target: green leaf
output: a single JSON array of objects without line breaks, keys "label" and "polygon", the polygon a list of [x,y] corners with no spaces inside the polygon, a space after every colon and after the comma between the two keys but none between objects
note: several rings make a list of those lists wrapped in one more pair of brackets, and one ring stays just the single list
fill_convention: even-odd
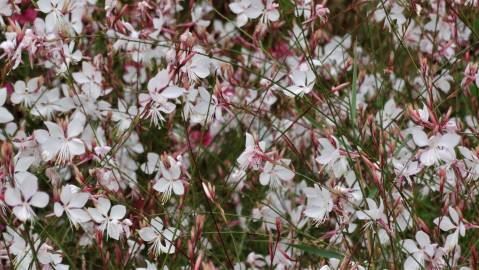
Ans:
[{"label": "green leaf", "polygon": [[281,9],[284,11],[289,11],[295,8],[295,5],[289,0],[279,0],[279,4]]},{"label": "green leaf", "polygon": [[344,255],[335,251],[324,249],[317,248],[315,247],[302,244],[288,244],[291,246],[299,249],[307,253],[321,257],[330,259],[332,258],[339,259],[339,260],[343,259]]}]

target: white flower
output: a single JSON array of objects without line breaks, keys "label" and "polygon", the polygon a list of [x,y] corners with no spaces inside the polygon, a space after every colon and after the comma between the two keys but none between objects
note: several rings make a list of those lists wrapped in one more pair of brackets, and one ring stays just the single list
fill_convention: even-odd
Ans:
[{"label": "white flower", "polygon": [[31,235],[28,236],[32,242],[27,242],[23,237],[10,227],[7,227],[5,233],[3,233],[3,239],[10,243],[9,252],[16,257],[13,260],[14,269],[22,270],[39,269],[34,265],[38,263],[42,266],[41,269],[46,270],[54,269],[63,270],[67,270],[69,269],[67,265],[61,264],[62,260],[62,256],[60,252],[55,250],[45,242],[40,239],[38,234],[33,234],[30,232],[26,232]]},{"label": "white flower", "polygon": [[260,175],[260,183],[264,186],[269,185],[274,188],[282,186],[282,182],[286,182],[290,181],[295,177],[295,173],[285,166],[289,166],[290,160],[283,159],[278,162],[280,163],[274,164],[268,161],[265,165],[261,174]]},{"label": "white flower", "polygon": [[249,19],[255,19],[259,17],[263,12],[264,6],[261,0],[239,0],[241,1],[234,2],[229,4],[229,8],[231,9],[233,13],[237,14],[236,23],[238,27],[245,26]]},{"label": "white flower", "polygon": [[159,167],[159,163],[160,157],[157,153],[156,153],[151,152],[147,153],[147,162],[141,164],[140,168],[144,173],[149,174],[153,174],[153,173],[158,171]]},{"label": "white flower", "polygon": [[162,221],[160,217],[156,217],[149,222],[151,226],[142,228],[139,232],[140,237],[145,241],[151,244],[150,250],[155,256],[159,256],[162,253],[171,254],[175,253],[174,241],[178,236],[179,232],[173,227],[169,227],[165,228]]},{"label": "white flower", "polygon": [[449,251],[454,249],[458,245],[459,237],[460,236],[464,237],[466,232],[466,228],[464,224],[460,219],[459,215],[453,207],[448,208],[450,219],[448,216],[444,216],[434,219],[434,224],[438,225],[442,231],[447,231],[454,230],[454,232],[447,236],[444,248]]},{"label": "white flower", "polygon": [[339,150],[337,139],[333,138],[335,145],[332,144],[331,141],[325,138],[321,138],[317,140],[321,146],[320,155],[315,160],[322,165],[326,165],[329,170],[332,171],[335,177],[340,177],[347,171],[348,167],[348,163],[345,157],[341,156],[340,149]]},{"label": "white flower", "polygon": [[14,119],[13,115],[5,108],[2,106],[5,104],[7,97],[7,89],[5,88],[0,88],[0,124],[2,124],[10,122]]},{"label": "white flower", "polygon": [[75,43],[76,42],[72,41],[68,44],[63,44],[62,48],[63,50],[64,63],[62,63],[59,69],[59,71],[63,73],[68,71],[68,67],[73,63],[74,64],[80,62],[83,57],[82,53],[78,48],[75,52]]},{"label": "white flower", "polygon": [[86,192],[79,192],[79,188],[73,185],[65,185],[62,189],[59,202],[55,202],[54,207],[54,212],[57,217],[63,216],[64,211],[74,226],[76,226],[80,223],[86,222],[90,220],[90,217],[87,212],[83,208],[87,202],[89,198],[90,194]]},{"label": "white flower", "polygon": [[399,117],[403,110],[401,108],[397,107],[395,102],[394,99],[389,99],[384,106],[384,109],[376,114],[376,120],[379,124],[380,122],[384,128],[388,128],[399,119]]},{"label": "white flower", "polygon": [[0,0],[0,24],[4,25],[2,24],[4,23],[1,17],[2,16],[11,16],[13,10],[9,0]]},{"label": "white flower", "polygon": [[[219,120],[223,119],[222,112],[222,108],[218,104],[218,100],[216,96],[211,94],[203,87],[199,87],[198,89],[191,88],[189,91],[187,101],[183,107],[183,111],[186,118],[190,118],[190,123],[200,124],[202,125],[210,122],[214,119]],[[196,99],[196,106],[189,102],[194,102]]]},{"label": "white flower", "polygon": [[451,88],[450,81],[452,81],[455,79],[448,73],[450,72],[446,70],[440,74],[434,77],[433,82],[434,80],[434,85],[445,93],[448,94]]},{"label": "white flower", "polygon": [[144,114],[146,118],[151,118],[151,122],[156,126],[165,121],[164,120],[163,113],[168,114],[172,113],[175,109],[176,105],[168,100],[179,98],[185,91],[183,88],[172,85],[169,77],[168,71],[165,69],[158,72],[158,74],[149,80],[147,88],[148,88],[148,94],[141,93],[139,96],[139,102],[141,105],[141,112]]},{"label": "white flower", "polygon": [[367,210],[357,211],[356,214],[357,218],[361,220],[367,220],[371,221],[366,224],[367,225],[365,226],[374,224],[371,222],[383,222],[384,225],[387,220],[387,218],[384,212],[384,205],[382,199],[380,199],[380,203],[379,208],[376,202],[372,199],[370,198],[366,198],[367,203],[369,210]]},{"label": "white flower", "polygon": [[66,0],[39,0],[37,3],[40,11],[47,14],[45,21],[46,28],[47,32],[52,32],[57,30],[61,26],[66,22],[64,18],[63,13],[68,7],[70,1]]},{"label": "white flower", "polygon": [[190,59],[192,60],[188,61],[184,67],[186,70],[191,81],[197,78],[201,78],[203,79],[210,75],[210,70],[211,60],[206,56],[204,50],[201,48],[195,47],[192,49],[196,52],[195,55]]},{"label": "white flower", "polygon": [[308,217],[312,219],[318,224],[322,223],[325,219],[329,217],[329,213],[333,210],[334,205],[331,194],[327,189],[324,189],[315,184],[314,188],[306,187],[304,190],[304,192],[307,197],[307,203],[306,208],[304,213]]},{"label": "white flower", "polygon": [[149,80],[147,88],[152,99],[157,102],[161,102],[166,99],[172,99],[176,98],[180,96],[184,93],[184,89],[180,87],[170,84],[172,83],[169,77],[168,71],[165,69],[158,72],[154,77]]},{"label": "white flower", "polygon": [[250,167],[255,170],[259,169],[262,162],[262,157],[266,148],[266,143],[263,141],[256,143],[253,137],[250,133],[246,133],[245,149],[242,153],[237,159],[238,166],[242,171]]},{"label": "white flower", "polygon": [[280,17],[280,14],[278,10],[279,5],[272,0],[267,0],[266,3],[266,9],[263,11],[262,20],[265,23],[278,21]]},{"label": "white flower", "polygon": [[37,100],[40,94],[36,91],[40,88],[40,77],[36,77],[31,79],[26,83],[23,81],[16,81],[14,85],[14,91],[11,96],[11,102],[14,104],[18,104],[23,103],[24,106],[29,107]]},{"label": "white flower", "polygon": [[51,119],[55,112],[66,112],[70,110],[75,108],[73,101],[70,97],[66,97],[60,98],[60,93],[58,88],[55,88],[48,91],[43,92],[41,96],[37,99],[34,106],[31,110],[32,115],[48,119]]},{"label": "white flower", "polygon": [[82,61],[82,72],[76,72],[72,73],[72,77],[74,78],[75,82],[82,86],[82,90],[89,96],[96,97],[100,96],[102,89],[101,82],[102,84],[102,73],[96,69],[93,65],[86,61]]},{"label": "white flower", "polygon": [[411,183],[411,176],[413,176],[420,172],[421,170],[419,166],[419,162],[415,161],[403,160],[392,159],[392,163],[394,167],[394,171],[395,173],[398,178],[402,176],[406,178],[409,183]]},{"label": "white flower", "polygon": [[105,198],[99,198],[96,204],[96,208],[87,208],[88,212],[96,223],[99,223],[99,230],[103,232],[106,230],[109,237],[118,240],[120,236],[124,231],[123,227],[123,223],[120,221],[126,216],[126,207],[122,205],[115,205],[111,208],[111,201]]},{"label": "white flower", "polygon": [[290,73],[290,77],[292,81],[292,85],[286,88],[288,89],[283,91],[286,95],[290,97],[300,96],[300,97],[311,92],[315,83],[316,78],[314,72],[308,67],[303,66],[305,65],[300,65],[300,67],[294,70]]},{"label": "white flower", "polygon": [[38,191],[38,183],[36,178],[28,178],[30,179],[25,179],[21,182],[17,181],[15,187],[7,187],[5,194],[5,201],[7,205],[13,207],[13,212],[19,220],[24,221],[34,219],[35,213],[32,206],[38,208],[43,208],[47,206],[49,199],[48,193]]},{"label": "white flower", "polygon": [[[180,180],[181,173],[181,169],[178,161],[176,161],[172,156],[168,156],[166,161],[159,162],[159,169],[158,174],[156,177],[157,180],[153,187],[154,189],[163,194],[163,201],[166,201],[170,196],[172,191],[177,195],[184,195],[184,188],[181,178]],[[167,162],[168,164],[164,163]]]},{"label": "white flower", "polygon": [[39,130],[35,131],[35,136],[37,140],[41,145],[43,152],[42,154],[44,159],[48,161],[51,160],[58,155],[56,161],[61,164],[72,160],[74,156],[85,154],[85,145],[81,139],[77,138],[83,131],[85,124],[85,117],[81,114],[76,114],[76,117],[73,118],[68,125],[66,131],[58,124],[48,121],[44,122],[48,129],[48,132],[44,130]]},{"label": "white flower", "polygon": [[22,182],[26,180],[27,181],[30,179],[37,179],[37,177],[31,173],[27,171],[30,167],[35,161],[35,157],[31,156],[26,156],[22,157],[18,155],[14,157],[14,178],[16,183]]},{"label": "white flower", "polygon": [[402,240],[401,243],[404,252],[409,254],[404,264],[404,270],[413,270],[424,269],[425,260],[429,257],[433,257],[435,253],[436,244],[431,244],[430,238],[426,233],[422,231],[418,231],[415,236],[417,244],[411,239]]},{"label": "white flower", "polygon": [[[26,270],[31,269],[30,264],[33,262],[34,258],[31,246],[25,240],[22,236],[18,234],[15,230],[10,227],[6,227],[6,232],[3,233],[3,237],[6,241],[10,242],[9,252],[15,256],[13,263],[15,269]],[[40,241],[37,241],[34,245],[35,249],[39,248]],[[37,238],[36,235],[33,237]]]},{"label": "white flower", "polygon": [[311,17],[312,9],[312,4],[314,4],[313,1],[309,0],[303,0],[295,2],[295,16],[298,17],[304,16],[305,19],[309,19]]},{"label": "white flower", "polygon": [[128,106],[124,100],[120,99],[118,101],[118,111],[113,111],[112,114],[112,120],[119,123],[117,123],[119,131],[122,132],[128,129],[131,125],[138,113],[138,108],[135,106]]},{"label": "white flower", "polygon": [[465,147],[461,146],[457,147],[464,158],[464,160],[463,160],[465,164],[469,174],[472,179],[476,179],[479,178],[479,159],[477,155],[472,151]]},{"label": "white flower", "polygon": [[374,19],[378,22],[385,21],[385,25],[390,29],[391,29],[391,25],[389,22],[393,22],[395,21],[398,27],[398,29],[401,29],[401,26],[406,22],[406,18],[403,13],[404,8],[400,6],[396,3],[394,3],[389,11],[385,10],[390,6],[384,3],[379,3],[375,12],[374,13]]},{"label": "white flower", "polygon": [[428,139],[427,135],[422,129],[418,128],[411,128],[411,131],[415,144],[420,147],[428,147],[420,154],[420,160],[423,165],[427,166],[431,166],[437,164],[441,161],[448,163],[456,159],[454,148],[458,144],[460,140],[460,136],[454,133],[445,133],[447,134],[433,136]]}]

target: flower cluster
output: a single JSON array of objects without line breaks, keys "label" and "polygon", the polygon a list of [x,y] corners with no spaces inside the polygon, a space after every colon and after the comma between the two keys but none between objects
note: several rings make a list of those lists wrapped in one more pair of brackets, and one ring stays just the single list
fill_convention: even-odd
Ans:
[{"label": "flower cluster", "polygon": [[476,236],[479,232],[478,193],[479,169],[479,35],[479,1],[465,0],[398,1],[231,0],[227,1],[125,0],[0,0],[0,269],[206,269],[322,269],[476,269],[479,264]]}]

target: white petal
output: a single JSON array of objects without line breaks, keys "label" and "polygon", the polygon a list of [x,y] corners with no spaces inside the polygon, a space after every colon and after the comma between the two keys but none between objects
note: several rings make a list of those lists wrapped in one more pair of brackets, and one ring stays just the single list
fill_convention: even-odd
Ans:
[{"label": "white petal", "polygon": [[371,219],[370,215],[365,212],[367,211],[358,211],[357,210],[356,215],[359,220],[367,220]]},{"label": "white petal", "polygon": [[411,254],[417,252],[419,250],[416,244],[413,240],[409,239],[405,239],[407,240],[402,241],[402,246],[407,252]]},{"label": "white petal", "polygon": [[72,209],[68,210],[70,217],[71,215],[72,222],[77,223],[82,223],[86,222],[90,220],[90,217],[86,211],[82,209]]},{"label": "white petal", "polygon": [[238,14],[242,13],[244,11],[243,7],[236,2],[234,2],[229,4],[229,7],[233,13]]},{"label": "white petal", "polygon": [[43,208],[48,205],[49,198],[48,194],[44,192],[39,192],[35,193],[30,201],[30,204],[38,208]]},{"label": "white petal", "polygon": [[67,130],[68,138],[75,137],[81,134],[81,133],[84,129],[84,119],[80,116],[76,117],[69,123]]},{"label": "white petal", "polygon": [[38,190],[38,184],[37,179],[32,179],[25,179],[25,181],[17,184],[19,184],[19,188],[23,196],[23,198],[27,200],[31,198]]},{"label": "white petal", "polygon": [[44,13],[49,13],[52,9],[51,0],[39,0],[37,3],[39,10]]},{"label": "white petal", "polygon": [[7,89],[5,88],[0,88],[0,106],[3,106],[7,98]]},{"label": "white petal", "polygon": [[26,221],[27,219],[31,219],[32,217],[31,212],[30,214],[29,207],[27,206],[17,206],[13,208],[13,212],[18,219],[22,221]]},{"label": "white petal", "polygon": [[157,190],[159,192],[164,192],[170,188],[170,182],[163,178],[161,178],[154,184],[153,189]]},{"label": "white petal", "polygon": [[246,133],[245,136],[246,136],[245,147],[254,146],[255,142],[253,137],[250,133]]},{"label": "white petal", "polygon": [[280,15],[279,11],[275,9],[276,10],[269,11],[268,14],[268,19],[273,22],[277,21],[280,17]]},{"label": "white petal", "polygon": [[279,165],[275,168],[276,175],[277,174],[282,180],[287,181],[288,181],[294,178],[295,175],[294,172],[283,166]]},{"label": "white petal", "polygon": [[111,204],[109,200],[105,198],[99,198],[96,207],[100,213],[104,216],[108,216],[108,211],[110,210]]},{"label": "white petal", "polygon": [[452,207],[450,207],[448,208],[450,216],[452,219],[452,220],[455,224],[459,224],[459,215],[455,209]]},{"label": "white petal", "polygon": [[4,107],[0,107],[0,124],[2,124],[10,122],[14,119],[13,115],[5,108]]},{"label": "white petal", "polygon": [[434,150],[429,150],[425,151],[421,154],[420,159],[421,163],[425,165],[426,166],[431,166],[435,164],[437,162],[438,158]]},{"label": "white petal", "polygon": [[63,129],[61,129],[59,125],[55,123],[48,121],[46,121],[45,124],[47,127],[51,137],[60,138],[65,138],[64,132]]},{"label": "white petal", "polygon": [[406,260],[404,264],[404,269],[407,270],[417,270],[422,268],[420,262],[417,262],[415,258],[413,256],[409,256]]},{"label": "white petal", "polygon": [[157,231],[158,232],[164,231],[163,230],[163,222],[161,218],[160,217],[156,217],[152,219],[150,223],[151,227]]},{"label": "white petal", "polygon": [[47,32],[51,32],[55,31],[56,28],[60,18],[57,18],[57,16],[54,11],[50,13],[49,12],[45,19],[45,27]]},{"label": "white petal", "polygon": [[122,205],[116,205],[111,208],[110,217],[110,218],[118,220],[123,218],[125,216],[126,212],[126,207]]},{"label": "white petal", "polygon": [[248,20],[248,18],[245,14],[242,14],[238,15],[236,19],[236,23],[238,27],[241,27],[247,24]]},{"label": "white petal", "polygon": [[79,140],[81,139],[71,139],[68,143],[68,147],[71,155],[75,156],[76,155],[81,155],[85,153],[85,147],[83,141]]},{"label": "white petal", "polygon": [[35,160],[35,158],[30,156],[26,156],[28,157],[23,157],[18,159],[15,164],[15,170],[16,172],[25,171],[32,165]]},{"label": "white petal", "polygon": [[438,144],[452,149],[453,148],[460,142],[460,136],[454,133],[448,133],[443,135],[442,135],[440,139]]},{"label": "white petal", "polygon": [[141,238],[145,241],[149,242],[151,241],[157,237],[157,235],[155,231],[152,227],[146,227],[144,228],[143,228],[138,232]]},{"label": "white petal", "polygon": [[474,153],[473,155],[473,152],[467,148],[462,146],[459,146],[458,148],[460,153],[464,156],[464,158],[471,160],[474,160],[476,157]]},{"label": "white petal", "polygon": [[184,93],[184,89],[180,87],[176,86],[170,86],[166,88],[159,94],[163,97],[167,99],[172,99],[177,98],[183,94]]},{"label": "white petal", "polygon": [[61,202],[65,205],[68,205],[69,203],[73,197],[73,193],[76,192],[69,186],[71,185],[67,185],[63,187],[61,192],[60,194],[60,198]]},{"label": "white petal", "polygon": [[376,209],[378,209],[377,203],[372,199],[370,198],[366,198],[367,204],[368,204],[368,208],[371,210]]},{"label": "white petal", "polygon": [[103,223],[101,222],[105,221],[105,217],[97,210],[99,209],[93,208],[88,208],[87,210],[90,215],[94,221],[98,223]]},{"label": "white petal", "polygon": [[60,150],[63,145],[64,142],[61,139],[57,138],[49,137],[45,143],[43,144],[42,145],[42,149],[49,154],[49,157],[50,159],[56,156],[56,155]]},{"label": "white petal", "polygon": [[414,128],[413,130],[412,128],[412,133],[413,139],[416,145],[420,147],[423,147],[428,145],[429,144],[427,134],[422,130],[418,128]]},{"label": "white petal", "polygon": [[434,221],[435,224],[439,226],[441,230],[446,231],[452,230],[452,229],[456,228],[456,227],[447,216],[443,216],[445,217],[436,218]]},{"label": "white petal", "polygon": [[445,242],[444,247],[447,251],[453,250],[458,244],[459,238],[459,233],[457,230],[452,233],[453,234],[448,235]]},{"label": "white petal", "polygon": [[416,234],[416,239],[418,243],[421,247],[424,247],[430,244],[430,239],[428,235],[424,232],[422,231],[418,231]]},{"label": "white petal", "polygon": [[271,174],[267,173],[264,172],[260,174],[260,180],[259,178],[261,185],[265,186],[269,184],[270,180],[270,175]]},{"label": "white petal", "polygon": [[81,208],[84,207],[90,196],[90,194],[85,192],[81,192],[79,193],[73,194],[73,198],[71,200],[69,204],[69,207],[77,208]]},{"label": "white petal", "polygon": [[244,13],[248,18],[254,19],[258,17],[262,14],[262,8],[260,7],[251,7],[247,9],[246,9]]},{"label": "white petal", "polygon": [[33,132],[35,139],[38,143],[43,144],[47,142],[49,138],[49,132],[43,129],[38,129]]},{"label": "white petal", "polygon": [[160,156],[156,153],[150,152],[147,155],[147,162],[143,163],[140,168],[141,168],[141,170],[147,174],[152,174],[155,170],[158,163],[159,157]]},{"label": "white petal", "polygon": [[176,195],[183,195],[184,193],[184,187],[181,180],[177,180],[179,181],[174,181],[173,184],[173,190]]},{"label": "white petal", "polygon": [[108,236],[116,240],[118,240],[120,235],[121,230],[121,226],[119,224],[109,223],[108,222],[107,232]]},{"label": "white petal", "polygon": [[63,215],[64,209],[62,205],[60,203],[56,202],[55,201],[54,208],[54,212],[55,216],[59,217]]},{"label": "white petal", "polygon": [[13,206],[20,205],[22,202],[22,200],[20,192],[18,189],[10,187],[8,187],[5,192],[4,197],[5,195],[5,201],[8,205]]},{"label": "white petal", "polygon": [[72,73],[72,76],[77,83],[80,84],[85,84],[89,82],[90,81],[85,75],[83,72],[76,72]]},{"label": "white petal", "polygon": [[161,70],[158,74],[151,79],[149,81],[147,87],[150,92],[153,91],[159,90],[163,88],[168,85],[169,81],[169,75],[167,70],[165,69],[166,70]]}]

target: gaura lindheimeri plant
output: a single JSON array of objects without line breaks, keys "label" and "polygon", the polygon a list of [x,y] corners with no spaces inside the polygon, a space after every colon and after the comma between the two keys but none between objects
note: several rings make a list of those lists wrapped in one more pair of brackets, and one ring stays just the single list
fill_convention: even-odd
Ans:
[{"label": "gaura lindheimeri plant", "polygon": [[0,269],[131,269],[142,270],[167,269],[304,270],[386,269],[477,270],[479,225],[478,197],[479,160],[479,0],[400,1],[254,0],[207,1],[153,0],[128,1],[124,0],[0,0]]}]

